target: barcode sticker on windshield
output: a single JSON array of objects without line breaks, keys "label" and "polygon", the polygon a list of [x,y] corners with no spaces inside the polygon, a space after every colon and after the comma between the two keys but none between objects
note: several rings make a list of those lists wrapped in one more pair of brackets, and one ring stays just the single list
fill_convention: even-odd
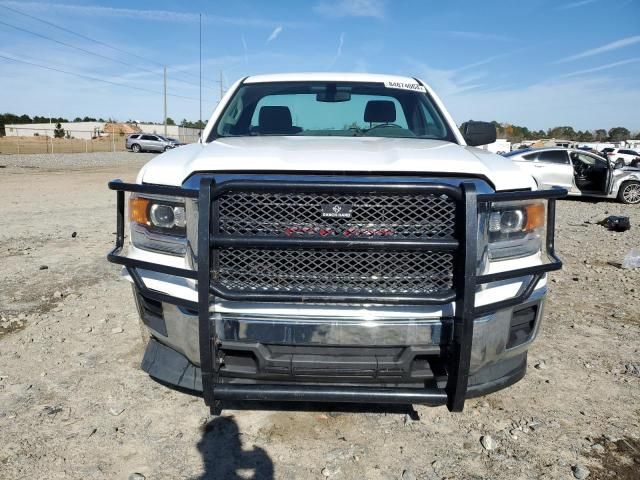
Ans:
[{"label": "barcode sticker on windshield", "polygon": [[417,83],[412,83],[396,81],[385,81],[384,84],[386,88],[402,89],[407,90],[421,92],[426,92],[425,87]]}]

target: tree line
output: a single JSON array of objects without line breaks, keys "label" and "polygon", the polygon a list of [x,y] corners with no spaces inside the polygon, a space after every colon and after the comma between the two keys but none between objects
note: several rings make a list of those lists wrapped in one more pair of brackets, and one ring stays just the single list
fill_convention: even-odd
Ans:
[{"label": "tree line", "polygon": [[543,130],[530,130],[526,127],[493,121],[497,131],[497,138],[505,138],[511,142],[515,143],[526,140],[533,140],[549,138],[568,140],[579,142],[617,142],[630,139],[640,139],[640,132],[636,132],[635,137],[626,127],[613,127],[608,130],[604,129],[586,130],[576,130],[570,126],[559,126]]},{"label": "tree line", "polygon": [[[577,130],[570,126],[559,126],[543,130],[530,130],[526,127],[493,121],[497,131],[497,138],[504,138],[513,143],[529,140],[549,138],[563,139],[580,142],[617,142],[629,139],[640,139],[640,132],[636,132],[635,137],[626,127],[614,127],[609,129]],[[54,117],[19,115],[8,113],[0,113],[0,136],[5,136],[5,124],[56,123],[89,122],[115,122],[115,120],[89,117],[75,117],[71,122],[67,119],[62,117]],[[198,129],[203,129],[207,123],[200,121],[191,121],[184,119],[179,123],[182,127]],[[168,116],[167,125],[176,125],[176,122]],[[125,123],[136,123],[130,120]]]}]

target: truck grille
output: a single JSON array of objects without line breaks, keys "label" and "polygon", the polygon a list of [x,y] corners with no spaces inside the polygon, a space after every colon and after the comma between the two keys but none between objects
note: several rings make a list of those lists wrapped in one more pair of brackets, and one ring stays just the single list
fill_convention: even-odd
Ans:
[{"label": "truck grille", "polygon": [[[338,238],[429,241],[454,239],[456,202],[447,195],[439,193],[339,193],[327,192],[305,193],[233,191],[221,195],[213,205],[218,219],[214,234],[223,236],[327,239]],[[366,296],[424,296],[453,289],[454,254],[446,251],[387,249],[353,249],[293,247],[289,248],[241,247],[236,246],[216,249],[214,244],[212,282],[225,290],[240,293],[266,293],[334,295],[348,294]],[[325,212],[338,205],[348,212],[348,217],[327,217]]]},{"label": "truck grille", "polygon": [[364,251],[320,249],[288,250],[244,249],[222,249],[219,254],[219,271],[214,273],[214,280],[218,280],[221,285],[231,290],[252,292],[267,291],[294,293],[351,294],[402,294],[422,295],[452,288],[453,254],[445,252],[428,252]]},{"label": "truck grille", "polygon": [[[219,210],[220,233],[253,236],[331,236],[364,237],[387,236],[418,239],[440,238],[453,236],[455,224],[455,202],[446,195],[430,194],[405,195],[401,194],[360,194],[334,195],[326,193],[304,193],[300,194],[240,192],[225,195],[220,199]],[[351,218],[328,218],[322,216],[322,205],[351,205]]]}]

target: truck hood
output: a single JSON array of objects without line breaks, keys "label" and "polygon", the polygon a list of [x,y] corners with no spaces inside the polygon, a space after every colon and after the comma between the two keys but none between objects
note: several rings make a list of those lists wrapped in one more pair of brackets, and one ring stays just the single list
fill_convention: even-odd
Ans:
[{"label": "truck hood", "polygon": [[244,171],[249,172],[272,171],[354,172],[414,173],[421,175],[463,175],[486,178],[498,190],[529,188],[535,189],[535,181],[507,158],[479,149],[436,140],[365,137],[256,136],[224,138],[207,144],[192,144],[174,149],[158,156],[144,166],[138,178],[140,183],[180,186],[192,173],[205,172]]}]

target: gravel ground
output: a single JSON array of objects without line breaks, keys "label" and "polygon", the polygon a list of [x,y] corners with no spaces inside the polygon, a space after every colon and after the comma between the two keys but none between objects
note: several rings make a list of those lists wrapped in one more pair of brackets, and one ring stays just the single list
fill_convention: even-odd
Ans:
[{"label": "gravel ground", "polygon": [[[114,241],[115,195],[106,189],[106,181],[116,177],[132,180],[145,157],[129,154],[91,155],[92,167],[82,163],[79,155],[42,158],[50,164],[38,165],[38,158],[9,160],[39,169],[9,168],[0,171],[0,189],[5,200],[0,207],[0,279],[0,478],[162,479],[167,478],[216,479],[238,478],[381,479],[638,479],[640,452],[640,269],[623,270],[615,266],[632,247],[640,247],[640,208],[609,202],[565,200],[558,204],[557,248],[566,265],[562,271],[551,274],[550,292],[540,336],[530,352],[527,376],[513,387],[467,403],[463,414],[449,414],[445,408],[372,408],[337,406],[237,405],[219,417],[211,417],[200,398],[159,385],[140,370],[141,348],[136,314],[128,283],[118,277],[118,268],[107,263],[104,256]],[[633,229],[623,233],[610,232],[596,222],[611,214],[630,215]]]},{"label": "gravel ground", "polygon": [[41,169],[62,169],[66,170],[70,169],[103,167],[124,166],[133,163],[138,165],[140,161],[147,162],[157,154],[143,153],[135,154],[128,151],[123,152],[112,152],[104,153],[100,152],[92,153],[60,154],[39,154],[17,155],[0,155],[0,168],[18,168]]}]

